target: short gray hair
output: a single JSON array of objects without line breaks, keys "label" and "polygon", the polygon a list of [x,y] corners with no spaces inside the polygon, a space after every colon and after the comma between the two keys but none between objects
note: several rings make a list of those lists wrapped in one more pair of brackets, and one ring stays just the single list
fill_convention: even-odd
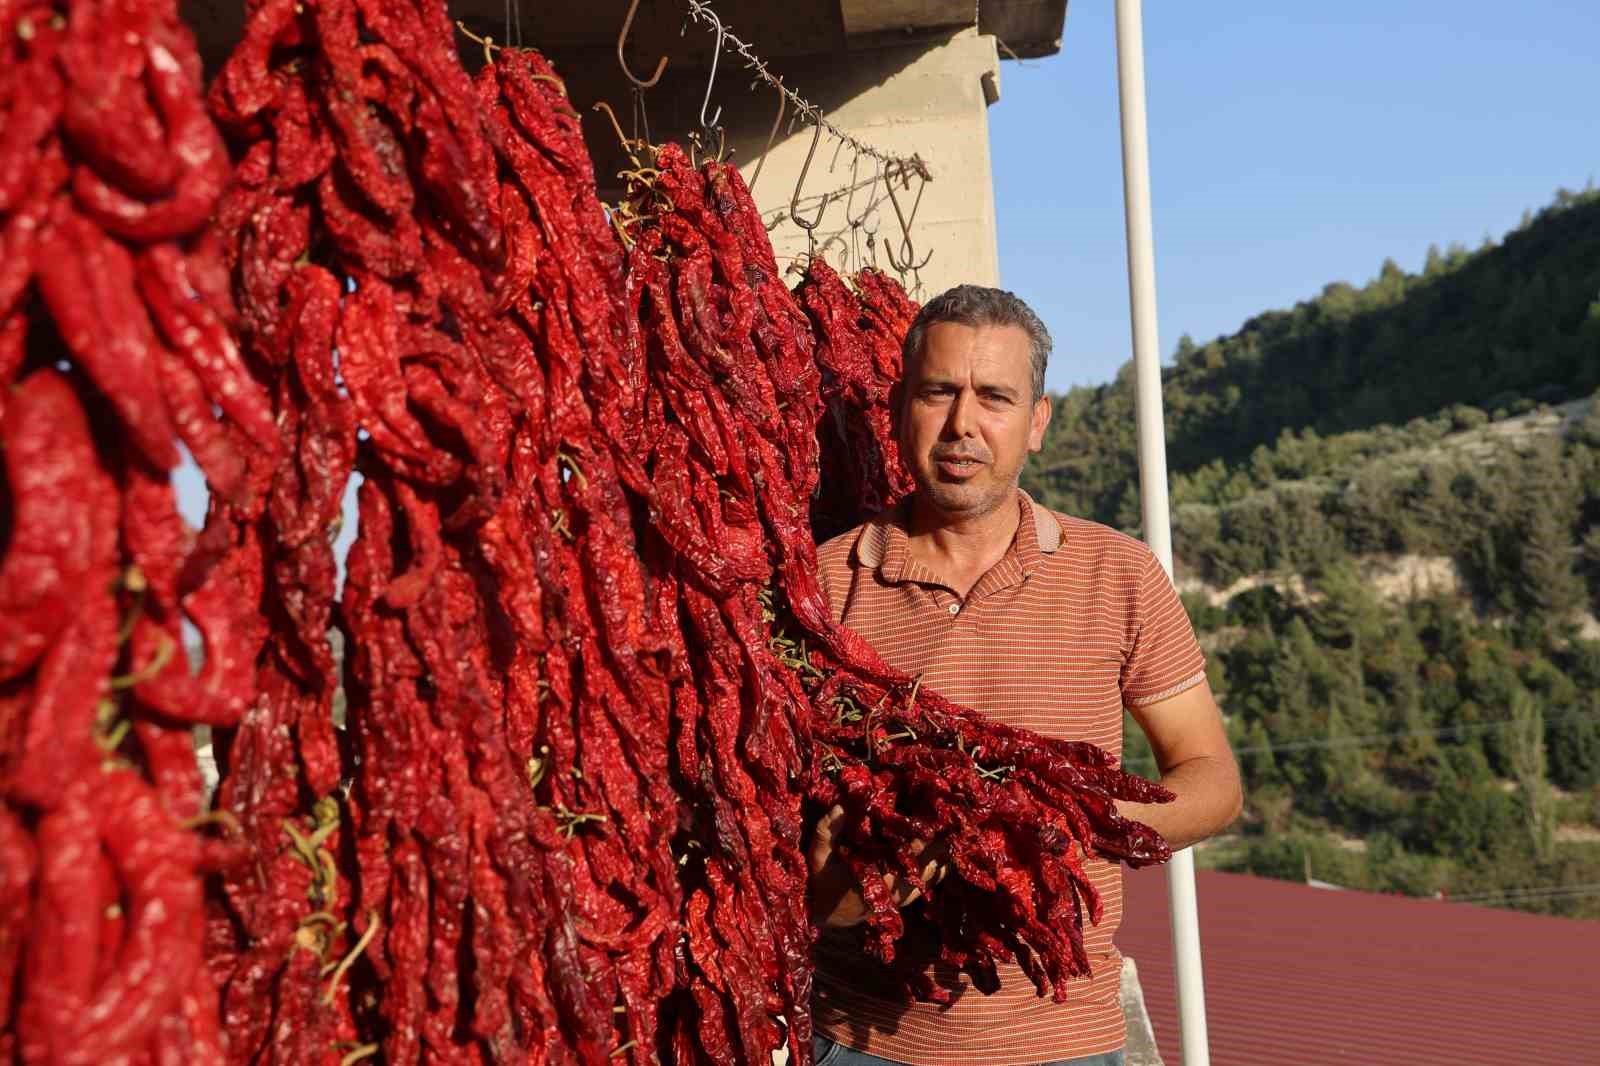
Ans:
[{"label": "short gray hair", "polygon": [[905,336],[902,351],[903,366],[921,355],[927,331],[932,325],[943,322],[953,322],[975,327],[1013,326],[1022,329],[1029,338],[1032,376],[1032,398],[1035,403],[1044,396],[1046,366],[1053,344],[1048,330],[1037,314],[1021,299],[1009,291],[963,283],[947,290],[924,305]]}]

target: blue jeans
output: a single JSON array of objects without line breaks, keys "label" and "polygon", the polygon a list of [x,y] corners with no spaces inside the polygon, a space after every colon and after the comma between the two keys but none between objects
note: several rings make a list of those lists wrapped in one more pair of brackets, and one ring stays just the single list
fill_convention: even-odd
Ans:
[{"label": "blue jeans", "polygon": [[[891,1060],[852,1049],[836,1043],[821,1035],[813,1035],[813,1049],[816,1066],[899,1066]],[[1040,1066],[1124,1066],[1124,1051],[1118,1051],[1043,1064]]]}]

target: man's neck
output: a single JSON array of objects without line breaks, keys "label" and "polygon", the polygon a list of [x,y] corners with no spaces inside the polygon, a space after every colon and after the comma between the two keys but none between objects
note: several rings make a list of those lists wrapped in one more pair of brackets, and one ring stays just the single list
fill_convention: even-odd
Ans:
[{"label": "man's neck", "polygon": [[971,516],[952,516],[933,511],[918,494],[911,496],[908,519],[908,547],[912,556],[951,582],[953,589],[964,598],[980,578],[1003,558],[1015,538],[1020,522],[1020,511],[1013,493],[986,514]]}]

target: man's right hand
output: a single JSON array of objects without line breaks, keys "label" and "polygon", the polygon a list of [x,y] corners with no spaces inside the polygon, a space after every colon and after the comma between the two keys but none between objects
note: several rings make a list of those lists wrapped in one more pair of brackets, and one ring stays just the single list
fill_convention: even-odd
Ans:
[{"label": "man's right hand", "polygon": [[[835,806],[818,821],[808,856],[810,871],[810,901],[813,921],[825,928],[846,928],[858,925],[866,920],[868,912],[859,884],[849,867],[835,851],[833,845],[844,829],[847,814],[842,806]],[[941,861],[947,849],[941,842],[931,848],[927,842],[918,842],[909,849],[914,857],[929,856],[920,875],[926,883],[942,876],[944,871]],[[888,872],[883,877],[896,904],[902,908],[918,898],[921,892]]]}]

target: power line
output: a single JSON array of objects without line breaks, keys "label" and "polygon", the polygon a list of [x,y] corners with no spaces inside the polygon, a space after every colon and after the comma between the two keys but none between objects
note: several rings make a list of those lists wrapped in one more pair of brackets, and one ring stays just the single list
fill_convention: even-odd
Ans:
[{"label": "power line", "polygon": [[1442,897],[1444,902],[1478,902],[1498,900],[1511,901],[1536,900],[1600,895],[1600,881],[1570,885],[1537,886],[1484,891],[1465,895],[1446,895]]},{"label": "power line", "polygon": [[[1429,729],[1385,732],[1352,737],[1298,739],[1233,749],[1236,755],[1274,754],[1282,752],[1339,748],[1382,747],[1400,739],[1428,736],[1459,736],[1493,732],[1523,723],[1520,719],[1502,719],[1484,723],[1475,723]],[[1595,711],[1578,711],[1545,715],[1545,723],[1559,722],[1569,724],[1578,720],[1596,718]]]},{"label": "power line", "polygon": [[915,172],[925,180],[931,180],[931,174],[919,154],[906,157],[892,155],[864,143],[828,122],[820,108],[799,95],[770,73],[766,62],[754,53],[751,46],[736,36],[725,21],[703,0],[687,0],[690,17],[709,26],[712,31],[719,34],[724,50],[741,58],[746,67],[787,99],[796,111],[807,116],[838,140],[853,147],[860,153],[875,159],[886,165],[894,165]]}]

